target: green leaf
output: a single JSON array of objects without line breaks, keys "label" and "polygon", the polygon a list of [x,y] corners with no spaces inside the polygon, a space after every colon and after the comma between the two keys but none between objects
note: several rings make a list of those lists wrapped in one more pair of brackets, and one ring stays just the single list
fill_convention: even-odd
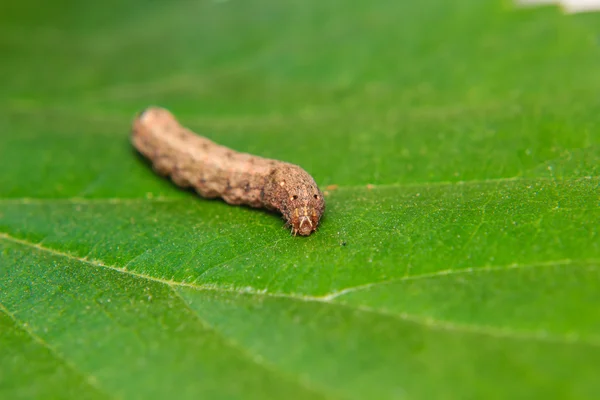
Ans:
[{"label": "green leaf", "polygon": [[[0,4],[0,277],[0,398],[205,398],[209,399],[398,398],[597,398],[600,394],[597,372],[600,364],[600,73],[600,14],[565,16],[556,8],[516,9],[508,2],[475,0],[402,2],[387,0],[353,3],[340,0],[289,2],[274,1],[120,1],[92,2],[27,0]],[[151,103],[166,106],[194,130],[232,148],[302,165],[327,192],[327,211],[320,230],[308,238],[290,236],[278,215],[197,197],[156,176],[129,144],[130,123],[135,113]]]}]

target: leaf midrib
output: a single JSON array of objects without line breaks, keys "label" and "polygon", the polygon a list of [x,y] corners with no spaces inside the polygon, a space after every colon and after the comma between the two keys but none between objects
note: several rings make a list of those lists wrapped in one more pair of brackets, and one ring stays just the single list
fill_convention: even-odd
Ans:
[{"label": "leaf midrib", "polygon": [[212,291],[231,294],[246,295],[261,297],[281,298],[304,302],[312,302],[337,307],[342,307],[357,311],[410,322],[433,330],[458,332],[468,334],[486,336],[500,339],[534,341],[573,345],[586,345],[600,348],[600,338],[590,337],[583,338],[527,331],[520,331],[490,326],[458,323],[405,313],[396,313],[381,309],[364,306],[359,306],[335,300],[346,294],[383,285],[411,280],[428,279],[451,275],[469,274],[476,272],[491,272],[556,265],[568,265],[576,262],[591,263],[600,263],[600,260],[581,260],[565,259],[526,264],[514,264],[502,266],[493,266],[452,270],[451,269],[372,283],[341,289],[335,292],[319,296],[313,296],[294,293],[272,293],[255,290],[229,288],[216,285],[201,285],[193,283],[170,280],[150,276],[111,265],[107,265],[98,260],[91,260],[14,237],[4,232],[0,232],[0,240],[19,244],[96,267],[105,268],[142,279],[148,280],[166,285],[173,289],[177,287],[184,287],[202,291]]},{"label": "leaf midrib", "polygon": [[[219,336],[227,346],[238,352],[242,356],[268,373],[328,400],[337,400],[341,397],[322,387],[317,387],[313,382],[309,382],[300,375],[291,374],[276,368],[276,366],[264,361],[261,357],[224,334],[206,321],[195,311],[176,289],[177,286],[188,287],[200,287],[179,282],[172,282],[140,274],[104,264],[98,261],[89,260],[23,240],[0,232],[0,240],[15,243],[33,248],[37,250],[93,266],[108,269],[139,278],[167,285],[170,290],[195,317],[203,327]],[[46,349],[58,360],[84,379],[88,385],[110,398],[120,398],[110,394],[97,384],[98,379],[90,373],[81,371],[48,343],[28,328],[26,323],[22,322],[0,302],[0,312],[5,314],[14,321],[17,327],[25,332],[36,342]]]}]

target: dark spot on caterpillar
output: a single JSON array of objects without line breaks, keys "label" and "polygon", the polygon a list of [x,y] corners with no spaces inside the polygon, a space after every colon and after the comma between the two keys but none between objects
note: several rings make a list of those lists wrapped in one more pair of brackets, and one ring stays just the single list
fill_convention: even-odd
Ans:
[{"label": "dark spot on caterpillar", "polygon": [[229,149],[223,152],[223,147],[182,127],[168,111],[160,108],[151,107],[144,110],[134,121],[133,126],[132,142],[137,151],[151,161],[154,169],[161,174],[170,176],[174,183],[183,187],[191,186],[204,197],[221,197],[230,204],[244,204],[254,207],[260,207],[279,211],[285,219],[293,234],[309,235],[317,229],[325,208],[323,195],[310,175],[298,166],[280,161],[238,153]]},{"label": "dark spot on caterpillar", "polygon": [[170,129],[176,132],[178,132],[178,136],[182,139],[185,139],[186,135],[186,133],[185,131],[181,131],[177,130],[177,126],[175,125],[173,125]]}]

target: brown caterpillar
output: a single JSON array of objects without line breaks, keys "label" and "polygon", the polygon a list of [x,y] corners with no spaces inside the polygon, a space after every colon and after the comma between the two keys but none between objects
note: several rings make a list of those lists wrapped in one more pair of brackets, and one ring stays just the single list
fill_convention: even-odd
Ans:
[{"label": "brown caterpillar", "polygon": [[180,125],[170,112],[161,108],[151,107],[146,109],[134,119],[132,133],[132,144],[139,152],[150,160],[155,171],[162,176],[169,176],[176,185],[186,188],[191,187],[199,194],[206,198],[222,197],[227,203],[237,205],[243,204],[254,207],[280,211],[286,221],[286,225],[291,227],[292,233],[307,236],[316,230],[325,208],[324,196],[317,186],[313,178],[304,170],[298,166],[284,162],[237,152],[198,135]]}]

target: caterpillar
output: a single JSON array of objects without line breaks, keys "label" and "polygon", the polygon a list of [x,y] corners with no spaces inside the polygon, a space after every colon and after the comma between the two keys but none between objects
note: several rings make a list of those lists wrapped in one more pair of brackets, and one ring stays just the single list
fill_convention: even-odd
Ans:
[{"label": "caterpillar", "polygon": [[169,177],[177,185],[183,188],[192,188],[201,196],[207,198],[221,198],[226,202],[233,205],[243,205],[277,211],[281,213],[293,235],[307,236],[316,230],[325,209],[324,197],[311,175],[299,166],[284,162],[235,151],[196,134],[190,130],[182,126],[168,110],[157,107],[149,107],[141,112],[133,121],[131,141],[135,149],[150,161],[155,172],[162,176]]}]

